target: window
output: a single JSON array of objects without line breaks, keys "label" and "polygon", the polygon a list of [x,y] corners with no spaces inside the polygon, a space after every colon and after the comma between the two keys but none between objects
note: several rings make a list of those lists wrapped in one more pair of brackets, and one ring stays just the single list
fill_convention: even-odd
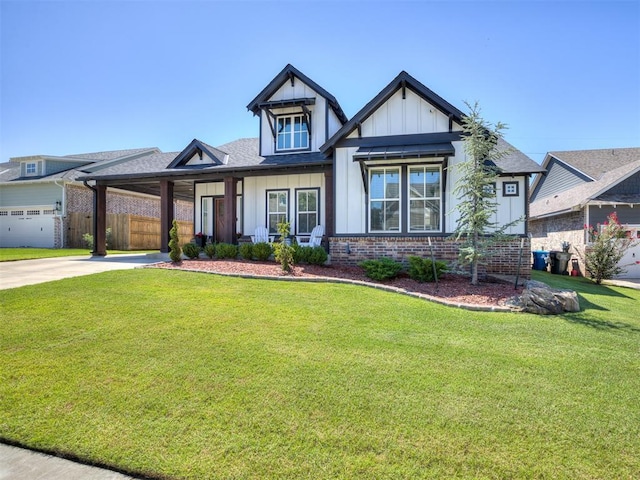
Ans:
[{"label": "window", "polygon": [[415,232],[440,231],[441,217],[441,172],[439,166],[422,166],[418,167],[409,167],[409,231]]},{"label": "window", "polygon": [[306,190],[296,190],[296,230],[299,235],[311,234],[314,227],[318,224],[319,216],[319,189],[308,189]]},{"label": "window", "polygon": [[519,196],[519,183],[517,182],[503,182],[503,195],[504,197],[513,196]]},{"label": "window", "polygon": [[25,174],[28,175],[35,175],[37,170],[36,169],[36,163],[26,163],[25,166]]},{"label": "window", "polygon": [[267,191],[267,224],[270,233],[277,233],[277,224],[288,220],[288,198],[289,194],[288,190],[283,190],[279,191]]},{"label": "window", "polygon": [[369,224],[371,232],[398,232],[400,229],[400,168],[377,168],[370,170],[370,177]]},{"label": "window", "polygon": [[307,121],[305,116],[301,114],[299,115],[282,116],[277,118],[277,142],[276,151],[303,149],[309,148],[309,137]]}]

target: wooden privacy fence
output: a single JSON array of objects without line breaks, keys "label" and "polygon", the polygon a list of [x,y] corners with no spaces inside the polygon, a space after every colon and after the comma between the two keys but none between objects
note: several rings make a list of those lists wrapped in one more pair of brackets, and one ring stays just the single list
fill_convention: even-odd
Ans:
[{"label": "wooden privacy fence", "polygon": [[[107,248],[118,250],[151,250],[160,248],[160,220],[155,218],[123,214],[107,214],[107,228],[111,228],[111,241]],[[87,247],[82,237],[86,233],[93,234],[93,224],[91,215],[79,213],[70,213],[67,217],[67,246],[71,248],[82,248]],[[188,242],[194,237],[193,222],[178,221],[178,233],[181,246]]]}]

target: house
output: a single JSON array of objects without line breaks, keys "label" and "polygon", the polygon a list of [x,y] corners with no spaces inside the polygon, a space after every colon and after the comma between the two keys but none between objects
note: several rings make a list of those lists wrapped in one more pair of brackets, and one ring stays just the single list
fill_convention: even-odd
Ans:
[{"label": "house", "polygon": [[[129,172],[133,165],[144,163],[155,165],[163,165],[177,154],[162,154],[156,147],[58,156],[45,155],[11,158],[9,162],[0,164],[0,247],[26,247],[55,248],[84,246],[81,235],[92,232],[93,192],[77,177],[106,170],[123,169]],[[109,217],[108,225],[112,230],[113,235],[111,248],[129,249],[144,248],[160,248],[158,234],[144,235],[135,234],[136,229],[145,229],[155,222],[159,227],[160,203],[156,196],[111,188],[108,198],[108,207],[105,212]],[[180,219],[187,223],[186,228],[192,229],[192,199],[177,203]]]},{"label": "house", "polygon": [[[596,226],[604,224],[611,213],[616,213],[621,224],[626,225],[631,236],[640,240],[640,148],[616,148],[610,149],[552,152],[547,153],[542,165],[547,170],[546,174],[536,176],[531,187],[530,224],[533,249],[560,250],[562,242],[566,241],[572,244],[581,268],[581,272],[585,272],[584,265],[581,260],[588,242],[585,226]],[[628,271],[620,277],[640,278],[640,244],[628,251],[621,263]]]},{"label": "house", "polygon": [[[403,260],[409,255],[427,255],[431,244],[438,258],[451,260],[457,257],[458,246],[450,237],[456,226],[454,185],[458,176],[455,165],[466,159],[462,139],[462,112],[405,72],[401,72],[352,118],[348,119],[334,96],[294,67],[288,64],[248,105],[247,109],[259,119],[258,138],[242,139],[215,147],[195,139],[163,169],[139,174],[87,175],[84,179],[95,183],[97,191],[97,219],[103,215],[104,201],[100,199],[108,188],[155,191],[162,197],[162,248],[167,252],[168,232],[173,216],[171,202],[175,195],[187,195],[192,188],[195,207],[194,228],[216,241],[234,242],[251,234],[258,227],[265,226],[275,234],[277,222],[289,220],[292,235],[308,235],[317,223],[325,227],[324,243],[334,263],[355,264],[364,259],[386,256]],[[500,177],[496,189],[499,206],[496,220],[503,224],[519,220],[509,231],[520,238],[495,247],[498,254],[486,268],[490,272],[513,274],[517,271],[521,237],[528,252],[527,224],[529,175],[542,171],[540,166],[513,148],[511,153],[499,162]]]}]

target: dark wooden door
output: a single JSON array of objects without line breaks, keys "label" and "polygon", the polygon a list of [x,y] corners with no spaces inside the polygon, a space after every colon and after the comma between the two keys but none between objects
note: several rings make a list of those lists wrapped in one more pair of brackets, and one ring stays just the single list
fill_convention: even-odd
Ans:
[{"label": "dark wooden door", "polygon": [[224,198],[217,198],[214,200],[215,208],[215,242],[219,243],[224,241],[225,205]]}]

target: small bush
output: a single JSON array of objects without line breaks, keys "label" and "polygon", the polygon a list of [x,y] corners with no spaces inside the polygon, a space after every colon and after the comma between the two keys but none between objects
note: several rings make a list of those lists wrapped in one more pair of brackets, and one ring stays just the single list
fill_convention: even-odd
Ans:
[{"label": "small bush", "polygon": [[308,254],[306,256],[306,260],[309,264],[316,265],[324,265],[328,259],[328,255],[324,248],[320,246],[315,247],[302,247],[307,250],[308,250]]},{"label": "small bush", "polygon": [[206,254],[208,258],[213,259],[215,255],[216,251],[216,249],[215,244],[206,244],[204,248],[203,249],[204,253]]},{"label": "small bush", "polygon": [[434,269],[432,260],[428,258],[423,258],[415,256],[408,257],[409,266],[408,273],[411,278],[419,282],[432,282],[440,278],[448,269],[446,261],[435,261],[435,269],[436,277],[434,277]]},{"label": "small bush", "polygon": [[253,255],[255,259],[261,261],[265,261],[269,259],[273,252],[272,246],[268,243],[264,242],[260,242],[253,245]]},{"label": "small bush", "polygon": [[282,241],[274,246],[274,254],[276,259],[281,265],[283,271],[288,273],[292,270],[294,262],[294,258],[293,254],[294,250],[293,246],[286,242],[290,232],[290,222],[281,222],[277,224],[277,230],[281,237]]},{"label": "small bush", "polygon": [[170,231],[170,240],[168,245],[170,250],[169,255],[171,260],[175,263],[180,262],[182,257],[182,252],[181,248],[179,244],[178,225],[177,221],[174,219],[172,223],[172,227]]},{"label": "small bush", "polygon": [[184,255],[188,257],[189,259],[193,259],[198,258],[202,248],[192,243],[187,243],[189,244],[185,244],[182,248]]},{"label": "small bush", "polygon": [[94,240],[93,235],[89,233],[86,233],[82,235],[82,239],[88,249],[93,250],[94,244]]},{"label": "small bush", "polygon": [[253,245],[250,243],[242,243],[239,247],[239,251],[240,257],[246,260],[252,260],[254,256],[253,249]]},{"label": "small bush", "polygon": [[238,254],[238,247],[235,245],[227,243],[219,243],[216,247],[216,256],[220,259],[235,259]]},{"label": "small bush", "polygon": [[402,264],[389,258],[382,258],[378,260],[368,260],[364,261],[359,264],[365,271],[366,276],[374,280],[379,281],[395,278],[402,270]]}]

